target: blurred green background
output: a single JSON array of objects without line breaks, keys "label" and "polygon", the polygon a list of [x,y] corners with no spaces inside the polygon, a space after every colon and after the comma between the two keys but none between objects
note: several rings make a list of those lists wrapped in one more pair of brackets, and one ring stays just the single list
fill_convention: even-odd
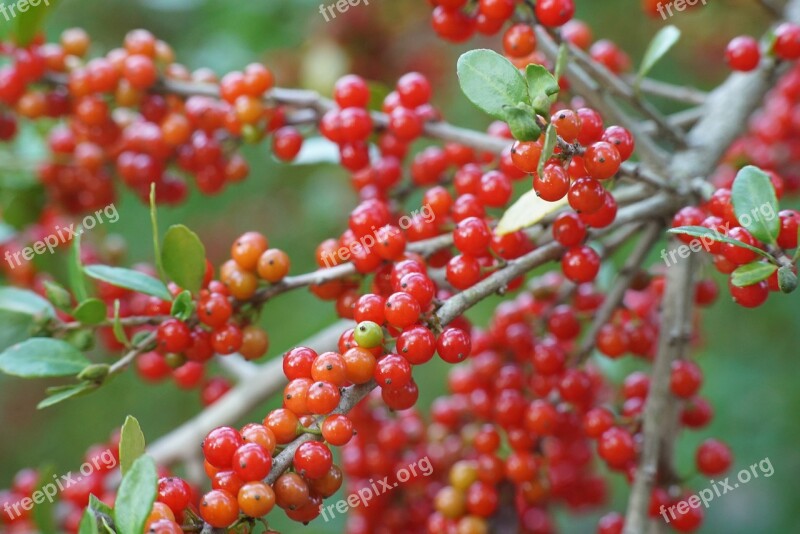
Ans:
[{"label": "blurred green background", "polygon": [[[309,87],[328,93],[334,80],[349,71],[390,86],[403,73],[414,68],[428,74],[437,86],[434,100],[452,123],[483,128],[488,120],[469,107],[455,86],[455,57],[465,49],[486,46],[498,49],[499,37],[475,39],[457,47],[436,39],[429,28],[430,8],[424,0],[373,0],[326,24],[320,13],[318,0],[144,0],[63,0],[46,23],[48,36],[55,39],[63,28],[81,25],[92,34],[95,54],[119,45],[126,31],[143,26],[174,46],[179,61],[192,68],[207,66],[222,74],[258,59],[274,69],[279,85]],[[721,300],[703,317],[703,338],[697,354],[707,377],[703,392],[717,410],[714,422],[702,432],[682,435],[679,444],[679,464],[683,473],[691,473],[695,446],[709,435],[730,442],[735,455],[733,473],[768,456],[776,471],[771,478],[758,478],[711,504],[702,532],[750,533],[795,532],[800,521],[800,493],[793,492],[800,469],[800,421],[793,412],[800,407],[794,358],[800,345],[798,296],[774,296],[757,313],[734,306],[723,287]],[[188,204],[159,212],[161,227],[182,221],[202,235],[215,265],[226,259],[230,242],[245,230],[257,229],[268,235],[272,244],[291,253],[295,274],[313,268],[313,249],[322,239],[338,234],[354,201],[345,173],[334,165],[290,167],[274,163],[263,145],[246,150],[253,170],[248,180],[211,199],[193,193]],[[178,392],[171,383],[144,386],[131,372],[98,393],[38,413],[34,408],[47,384],[0,378],[0,487],[6,487],[18,469],[54,461],[57,474],[77,468],[88,445],[103,441],[128,413],[137,416],[151,442],[202,409],[196,392]],[[678,14],[669,21],[684,30],[680,44],[653,72],[654,77],[710,88],[726,74],[718,62],[727,40],[738,33],[763,31],[769,21],[754,1],[713,0],[705,8]],[[623,46],[637,64],[648,40],[665,22],[646,20],[633,0],[578,1],[578,16],[589,22],[597,38],[612,38]],[[332,305],[318,302],[305,292],[293,292],[268,305],[262,317],[276,355],[335,319]],[[118,200],[119,222],[98,229],[90,238],[98,238],[106,231],[120,234],[128,240],[130,262],[151,260],[148,211],[129,194]],[[444,365],[433,362],[419,378],[423,410],[444,388]],[[342,523],[316,521],[307,528],[277,519],[274,526],[283,532],[340,532]],[[577,517],[558,517],[562,532],[592,532],[598,514]],[[625,484],[616,476],[613,509],[622,510],[625,500]],[[627,360],[607,366],[619,380],[632,365]],[[485,318],[494,300],[470,312],[478,322]],[[709,483],[697,476],[692,486],[700,490]],[[266,405],[254,411],[252,420],[263,417]]]}]

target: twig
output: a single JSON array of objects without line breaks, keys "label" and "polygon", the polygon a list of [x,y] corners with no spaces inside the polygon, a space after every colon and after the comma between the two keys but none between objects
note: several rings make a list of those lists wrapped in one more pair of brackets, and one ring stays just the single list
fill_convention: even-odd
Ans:
[{"label": "twig", "polygon": [[122,357],[115,362],[109,367],[108,374],[110,375],[118,373],[125,369],[137,356],[151,349],[156,339],[156,335],[153,331],[141,340],[141,341]]},{"label": "twig", "polygon": [[[676,85],[661,81],[648,78],[643,78],[640,83],[640,88],[642,92],[651,95],[689,104],[698,105],[703,104],[707,97],[707,93],[698,89],[692,87]],[[635,80],[634,76],[628,75],[623,78],[629,85]]]},{"label": "twig", "polygon": [[585,336],[577,354],[576,362],[580,364],[588,358],[595,343],[596,336],[601,327],[610,320],[614,312],[623,300],[625,294],[652,247],[660,238],[662,228],[660,224],[654,222],[647,225],[635,249],[633,250],[620,271],[614,284],[606,296],[600,308],[596,313],[593,322]]},{"label": "twig", "polygon": [[[199,452],[198,446],[208,432],[218,426],[232,423],[244,415],[255,406],[265,401],[285,385],[286,379],[282,371],[282,358],[278,356],[259,367],[257,371],[246,378],[215,403],[193,418],[153,443],[148,448],[149,454],[160,464],[168,465],[180,460],[188,458]],[[321,352],[335,348],[340,334],[352,324],[348,321],[339,321],[317,333],[313,336],[299,343]]]}]

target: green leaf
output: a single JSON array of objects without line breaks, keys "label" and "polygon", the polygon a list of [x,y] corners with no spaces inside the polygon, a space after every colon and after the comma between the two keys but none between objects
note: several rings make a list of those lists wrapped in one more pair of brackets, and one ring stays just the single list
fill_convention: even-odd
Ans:
[{"label": "green leaf", "polygon": [[750,250],[766,258],[772,263],[777,264],[777,260],[772,255],[765,251],[758,248],[729,237],[723,235],[710,229],[700,226],[686,226],[669,229],[667,233],[676,234],[682,234],[700,238],[701,240],[706,239],[710,241],[716,241],[730,244]]},{"label": "green leaf", "polygon": [[529,97],[535,111],[541,115],[549,117],[551,106],[555,101],[560,89],[557,79],[544,66],[535,64],[529,64],[526,68],[525,74],[527,83]]},{"label": "green leaf", "polygon": [[641,63],[634,86],[637,91],[641,82],[660,59],[662,59],[667,53],[677,42],[681,35],[680,30],[675,27],[670,25],[665,27],[658,31],[649,44]]},{"label": "green leaf", "polygon": [[733,271],[731,277],[731,282],[734,286],[741,287],[753,285],[770,277],[778,268],[775,264],[760,262],[753,262],[748,264],[740,266]]},{"label": "green leaf", "polygon": [[88,292],[81,259],[81,237],[79,234],[74,236],[72,244],[69,251],[68,263],[67,267],[68,271],[68,281],[77,301],[82,302],[88,298]]},{"label": "green leaf", "polygon": [[106,305],[102,300],[95,298],[90,298],[80,303],[75,309],[72,315],[83,324],[88,325],[96,325],[102,323],[106,318],[107,309]]},{"label": "green leaf", "polygon": [[[17,17],[16,41],[21,46],[25,46],[29,44],[42,27],[45,16],[54,8],[58,0],[49,0],[49,2],[40,2],[36,5],[25,3],[29,6],[24,12],[20,12]],[[18,11],[21,3],[16,2]]]},{"label": "green leaf", "polygon": [[100,280],[115,286],[154,296],[167,301],[171,301],[172,297],[166,286],[160,281],[150,276],[140,272],[123,268],[100,265],[92,265],[84,267],[84,271],[89,277]]},{"label": "green leaf", "polygon": [[530,190],[524,194],[511,206],[506,211],[501,218],[495,230],[495,235],[504,235],[533,225],[538,223],[548,215],[567,205],[567,197],[555,202],[548,202],[542,199],[536,194],[535,190]]},{"label": "green leaf", "polygon": [[[779,209],[775,190],[769,177],[766,173],[757,167],[750,165],[739,170],[735,179],[731,190],[733,207],[739,223],[748,230],[751,234],[762,242],[774,244],[780,231],[780,220],[777,214]],[[769,213],[763,214],[763,209],[768,209]]]},{"label": "green leaf", "polygon": [[40,219],[42,210],[45,204],[45,196],[43,186],[37,185],[16,189],[5,199],[3,212],[3,221],[19,231]]},{"label": "green leaf", "polygon": [[154,461],[148,456],[142,456],[135,461],[133,465],[124,476],[119,488],[115,503],[114,519],[118,534],[141,534],[156,497],[157,489],[157,471]]},{"label": "green leaf", "polygon": [[181,224],[170,226],[164,238],[162,256],[162,262],[168,277],[182,288],[195,293],[201,289],[206,270],[206,257],[205,248],[198,236],[187,227]]},{"label": "green leaf", "polygon": [[99,534],[96,517],[89,507],[84,512],[79,525],[79,529],[78,534]]},{"label": "green leaf", "polygon": [[0,370],[10,375],[26,378],[52,377],[76,375],[91,363],[83,354],[67,342],[55,339],[45,338],[34,338],[14,345],[0,355]]},{"label": "green leaf", "polygon": [[546,129],[545,138],[537,169],[537,173],[541,176],[546,163],[552,156],[554,152],[558,137],[557,132],[553,123],[550,123]]},{"label": "green leaf", "polygon": [[538,139],[541,134],[541,130],[537,124],[533,110],[528,105],[522,105],[519,107],[506,106],[506,121],[514,138],[520,141],[534,141]]},{"label": "green leaf", "polygon": [[526,89],[525,80],[517,68],[507,59],[494,51],[485,49],[477,49],[462,54],[457,63],[457,73],[462,91],[473,104],[489,115],[500,120],[505,120],[504,107],[509,106],[515,107],[521,103],[530,103]]},{"label": "green leaf", "polygon": [[44,281],[45,293],[48,299],[54,306],[63,311],[68,312],[72,309],[72,298],[68,291],[59,284],[52,281],[47,280]]},{"label": "green leaf", "polygon": [[184,291],[178,295],[173,302],[171,310],[171,315],[181,320],[185,321],[190,318],[195,308],[194,301],[190,292],[188,291]]},{"label": "green leaf", "polygon": [[39,330],[43,324],[55,317],[55,310],[51,303],[34,292],[10,287],[0,288],[0,351],[29,338]]},{"label": "green leaf", "polygon": [[167,282],[167,277],[162,262],[159,240],[159,234],[157,218],[156,191],[154,182],[153,184],[152,182],[149,197],[151,226],[154,252],[154,256],[158,273],[163,282]]},{"label": "green leaf", "polygon": [[37,404],[37,409],[43,409],[74,397],[82,396],[91,392],[98,388],[97,384],[87,383],[82,383],[48,388],[47,393],[48,396]]},{"label": "green leaf", "polygon": [[110,517],[113,515],[113,510],[105,503],[92,494],[90,494],[89,501],[89,508],[93,510],[107,515]]},{"label": "green leaf", "polygon": [[32,496],[35,504],[32,510],[33,519],[39,533],[42,534],[56,534],[57,530],[55,525],[53,509],[53,502],[43,491],[45,487],[50,485],[55,474],[52,464],[38,469],[37,487]]},{"label": "green leaf", "polygon": [[128,415],[122,428],[119,448],[120,468],[124,477],[135,461],[145,453],[145,438],[137,419]]},{"label": "green leaf", "polygon": [[112,330],[117,341],[126,346],[130,346],[130,342],[127,335],[121,322],[120,315],[120,303],[117,298],[114,303],[114,320]]}]

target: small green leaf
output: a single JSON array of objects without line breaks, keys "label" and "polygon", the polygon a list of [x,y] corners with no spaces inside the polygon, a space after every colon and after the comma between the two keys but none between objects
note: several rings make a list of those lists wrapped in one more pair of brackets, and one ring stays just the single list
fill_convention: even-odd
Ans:
[{"label": "small green leaf", "polygon": [[783,265],[778,271],[778,286],[782,293],[791,293],[796,290],[798,283],[798,278],[790,265]]},{"label": "small green leaf", "polygon": [[72,244],[70,248],[67,267],[69,284],[78,302],[82,302],[88,298],[88,292],[81,259],[81,237],[79,234],[74,236]]},{"label": "small green leaf", "polygon": [[151,227],[154,251],[154,256],[158,273],[162,281],[166,282],[167,278],[166,273],[162,264],[162,260],[159,241],[159,234],[157,218],[156,192],[155,183],[152,183],[150,191],[149,200]]},{"label": "small green leaf", "polygon": [[118,534],[141,534],[156,497],[157,489],[157,471],[154,461],[148,456],[140,456],[124,476],[119,488],[115,503],[114,519]]},{"label": "small green leaf", "polygon": [[[780,220],[777,214],[779,209],[775,190],[769,177],[766,173],[757,167],[750,165],[739,170],[732,186],[731,195],[735,213],[740,224],[761,242],[774,244],[780,231]],[[769,213],[764,213],[765,208]]]},{"label": "small green leaf", "polygon": [[72,315],[81,323],[87,325],[96,325],[102,323],[106,318],[107,309],[106,305],[102,300],[95,298],[90,298],[80,303],[75,309]]},{"label": "small green leaf", "polygon": [[542,199],[537,195],[535,190],[532,189],[524,194],[511,206],[507,209],[501,218],[495,230],[495,235],[504,235],[521,229],[526,228],[538,223],[548,215],[567,205],[567,197],[555,202],[548,202]]},{"label": "small green leaf", "polygon": [[525,72],[529,97],[535,111],[541,115],[549,117],[551,106],[555,101],[560,89],[557,79],[544,66],[535,64],[529,64],[526,68]]},{"label": "small green leaf", "polygon": [[766,258],[772,263],[777,264],[777,260],[772,255],[765,251],[758,248],[729,237],[723,235],[710,229],[700,226],[685,226],[670,229],[667,233],[676,234],[681,234],[699,238],[711,242],[716,241],[731,244],[735,246],[750,250]]},{"label": "small green leaf", "polygon": [[184,291],[178,295],[173,302],[171,311],[171,315],[181,320],[185,321],[190,318],[195,308],[195,304],[189,291]]},{"label": "small green leaf", "polygon": [[534,141],[538,139],[542,132],[536,122],[535,113],[526,104],[519,107],[506,106],[506,121],[514,138],[520,141]]},{"label": "small green leaf", "polygon": [[205,248],[198,236],[187,227],[181,224],[170,226],[164,238],[162,256],[162,262],[168,277],[182,288],[195,293],[201,289],[206,270],[206,257]]},{"label": "small green leaf", "polygon": [[553,155],[557,142],[558,136],[554,124],[551,122],[546,129],[545,138],[541,155],[540,156],[537,169],[537,173],[541,176],[546,163]]},{"label": "small green leaf", "polygon": [[665,27],[658,31],[649,44],[641,63],[634,86],[637,91],[641,82],[660,59],[662,59],[677,42],[681,35],[680,30],[675,27],[670,25]]},{"label": "small green leaf", "polygon": [[69,312],[72,307],[72,298],[68,291],[59,284],[52,281],[44,280],[45,294],[50,302],[57,308],[63,311]]},{"label": "small green leaf", "polygon": [[137,419],[128,415],[122,428],[119,449],[120,467],[123,477],[132,466],[135,461],[145,453],[145,438]]},{"label": "small green leaf", "polygon": [[96,497],[95,495],[91,494],[89,500],[89,508],[93,510],[107,515],[110,517],[113,515],[113,510],[105,503]]},{"label": "small green leaf", "polygon": [[734,286],[741,287],[753,285],[770,277],[778,268],[775,264],[760,262],[753,262],[748,264],[740,266],[733,271],[731,277],[731,282]]},{"label": "small green leaf", "polygon": [[87,394],[98,388],[97,384],[83,382],[85,383],[74,384],[49,388],[47,390],[47,397],[38,403],[37,409],[43,409],[69,399]]},{"label": "small green leaf", "polygon": [[563,41],[559,48],[558,54],[556,59],[556,63],[554,71],[554,76],[557,81],[561,79],[566,69],[567,63],[569,59],[569,52],[567,44]]},{"label": "small green leaf", "polygon": [[98,385],[102,383],[109,374],[110,370],[110,366],[107,364],[100,363],[90,365],[78,374],[77,379],[84,381],[97,383]]},{"label": "small green leaf", "polygon": [[97,525],[97,521],[95,515],[90,508],[86,508],[84,512],[79,525],[79,529],[78,534],[99,534],[99,530]]},{"label": "small green leaf", "polygon": [[[16,40],[19,46],[27,46],[41,29],[45,17],[55,6],[58,0],[49,0],[49,2],[39,2],[36,4],[25,2],[28,7],[24,12],[20,12],[17,16]],[[17,5],[18,11],[21,4],[18,1]]]},{"label": "small green leaf", "polygon": [[0,288],[0,351],[4,350],[13,345],[29,338],[40,330],[42,325],[55,317],[55,310],[51,303],[34,292],[10,287]]},{"label": "small green leaf", "polygon": [[114,303],[114,320],[112,330],[117,341],[126,346],[130,346],[130,342],[127,335],[121,322],[120,315],[120,303],[118,299]]},{"label": "small green leaf", "polygon": [[100,265],[92,265],[84,267],[84,271],[89,277],[106,282],[114,286],[132,290],[149,295],[154,296],[167,301],[171,301],[172,297],[166,286],[160,281],[150,276],[140,272],[123,268]]},{"label": "small green leaf", "polygon": [[0,355],[0,370],[10,375],[26,378],[52,377],[76,375],[91,363],[83,354],[67,342],[55,339],[45,338],[35,338],[13,345]]},{"label": "small green leaf", "polygon": [[485,49],[477,49],[462,54],[457,63],[457,73],[462,91],[473,104],[486,113],[499,120],[505,120],[504,107],[509,106],[515,107],[521,103],[530,103],[526,89],[525,80],[517,68],[507,59],[494,51]]}]

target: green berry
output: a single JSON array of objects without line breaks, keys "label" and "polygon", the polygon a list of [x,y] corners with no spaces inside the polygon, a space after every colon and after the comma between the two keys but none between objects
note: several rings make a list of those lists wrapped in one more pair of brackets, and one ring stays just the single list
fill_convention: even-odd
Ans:
[{"label": "green berry", "polygon": [[357,326],[354,333],[354,338],[357,344],[361,347],[368,349],[374,348],[380,345],[383,341],[383,331],[380,325],[371,321],[362,321]]}]

